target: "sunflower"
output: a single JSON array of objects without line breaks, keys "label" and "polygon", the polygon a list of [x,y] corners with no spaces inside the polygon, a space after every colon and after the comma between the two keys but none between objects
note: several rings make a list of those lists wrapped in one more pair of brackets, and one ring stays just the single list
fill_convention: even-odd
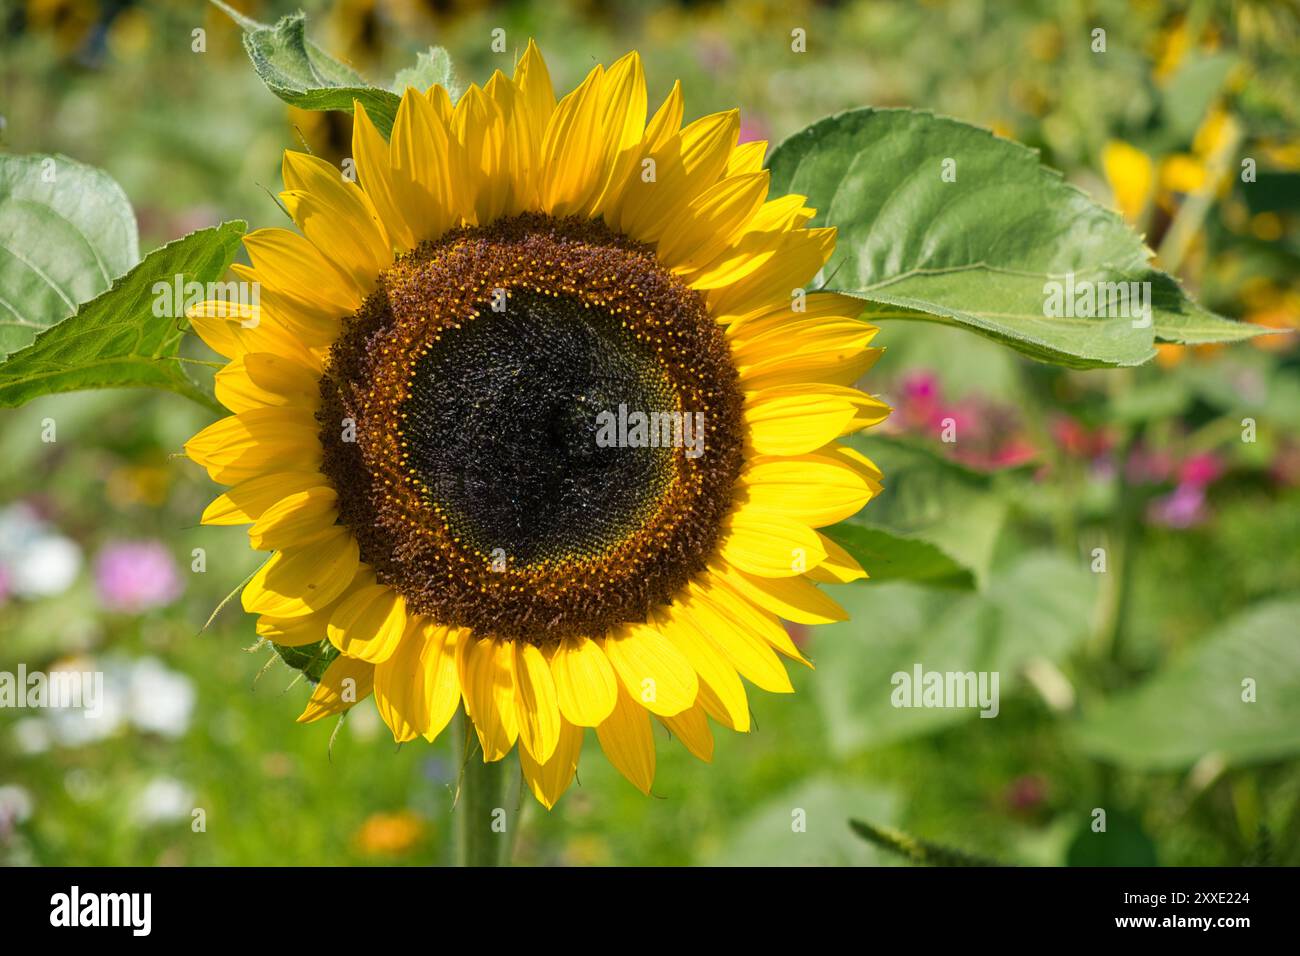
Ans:
[{"label": "sunflower", "polygon": [[814,213],[799,195],[769,200],[764,142],[738,144],[738,111],[711,114],[684,126],[680,83],[650,118],[638,54],[596,68],[557,104],[544,60],[531,42],[510,80],[500,72],[453,103],[443,87],[405,91],[387,142],[359,102],[354,105],[354,180],[309,154],[285,153],[283,203],[300,231],[260,229],[244,239],[251,266],[233,269],[261,291],[256,312],[207,303],[190,313],[195,331],[228,362],[216,377],[216,395],[231,412],[186,443],[186,454],[228,489],[204,511],[204,524],[248,524],[252,547],[274,553],[242,590],[242,603],[263,639],[287,647],[327,644],[332,657],[300,721],[340,713],[370,694],[397,741],[437,737],[462,705],[488,762],[517,750],[525,779],[538,800],[550,808],[573,779],[587,727],[622,775],[648,794],[656,765],[652,716],[701,760],[712,759],[710,720],[742,733],[751,725],[744,680],[775,694],[793,691],[781,656],[807,664],[781,620],[814,625],[847,617],[818,586],[866,576],[846,551],[817,530],[852,515],[880,490],[880,471],[840,438],[883,419],[888,407],[851,386],[879,357],[854,299],[804,290],[832,254],[834,229],[805,228]]}]

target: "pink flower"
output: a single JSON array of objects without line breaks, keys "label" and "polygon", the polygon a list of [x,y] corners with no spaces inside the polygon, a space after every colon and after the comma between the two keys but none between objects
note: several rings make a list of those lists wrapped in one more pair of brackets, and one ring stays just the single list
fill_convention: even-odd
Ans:
[{"label": "pink flower", "polygon": [[937,377],[932,371],[922,369],[910,372],[899,381],[902,401],[923,403],[937,401],[939,394],[939,385]]},{"label": "pink flower", "polygon": [[156,541],[112,542],[102,548],[95,561],[95,582],[101,604],[111,612],[136,613],[169,604],[178,598],[182,589],[175,562],[164,545]]},{"label": "pink flower", "polygon": [[1211,452],[1194,455],[1183,461],[1179,469],[1179,482],[1199,487],[1205,487],[1214,482],[1222,473],[1224,469],[1219,457]]},{"label": "pink flower", "polygon": [[1110,449],[1111,443],[1110,437],[1102,428],[1092,429],[1072,417],[1063,415],[1054,418],[1051,424],[1051,431],[1055,441],[1068,456],[1092,460],[1098,459]]},{"label": "pink flower", "polygon": [[760,122],[752,119],[748,121],[742,120],[739,131],[738,144],[742,144],[755,141],[763,140],[767,140],[768,134],[766,127]]},{"label": "pink flower", "polygon": [[1180,484],[1169,494],[1151,502],[1149,509],[1148,516],[1153,523],[1180,529],[1193,527],[1203,522],[1208,516],[1204,486],[1185,482]]},{"label": "pink flower", "polygon": [[1175,462],[1173,456],[1166,452],[1140,446],[1131,453],[1126,464],[1125,473],[1128,482],[1132,484],[1158,484],[1171,478],[1175,470]]},{"label": "pink flower", "polygon": [[1012,811],[1022,814],[1027,814],[1042,808],[1048,797],[1048,783],[1040,774],[1028,774],[1015,778],[1005,792],[1006,801]]}]

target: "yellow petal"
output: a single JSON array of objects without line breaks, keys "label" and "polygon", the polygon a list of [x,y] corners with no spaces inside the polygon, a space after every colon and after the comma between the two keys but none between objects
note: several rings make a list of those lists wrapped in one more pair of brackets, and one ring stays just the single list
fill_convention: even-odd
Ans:
[{"label": "yellow petal", "polygon": [[792,456],[812,452],[845,433],[857,416],[859,405],[845,396],[809,385],[806,389],[796,388],[767,389],[746,396],[745,415],[754,449],[760,454]]},{"label": "yellow petal", "polygon": [[783,244],[779,254],[765,260],[764,267],[740,280],[721,288],[710,291],[707,298],[711,311],[716,315],[739,313],[784,301],[790,301],[793,289],[806,288],[829,259],[834,250],[836,230],[832,228],[806,230],[797,240],[792,239]]},{"label": "yellow petal", "polygon": [[850,386],[873,365],[883,350],[866,347],[878,331],[875,326],[850,318],[814,318],[765,324],[759,334],[738,333],[732,340],[734,357],[740,372],[743,389],[753,391],[774,386],[816,382]]},{"label": "yellow petal", "polygon": [[558,744],[561,720],[554,683],[549,664],[540,648],[523,641],[515,641],[513,646],[514,656],[515,693],[514,697],[520,741],[523,747],[539,764],[544,764],[550,758]]},{"label": "yellow petal", "polygon": [[842,607],[803,576],[774,578],[751,575],[720,562],[714,566],[714,573],[721,574],[733,588],[755,603],[787,620],[802,624],[812,625],[845,621],[850,616]]},{"label": "yellow petal", "polygon": [[428,741],[433,742],[451,720],[460,705],[461,695],[457,665],[457,650],[463,634],[456,629],[437,626],[426,622],[421,625],[423,632],[423,651],[420,662],[423,673],[422,687],[425,700],[426,723],[422,733]]},{"label": "yellow petal", "polygon": [[850,386],[871,370],[884,352],[883,348],[866,348],[846,355],[830,352],[808,352],[768,358],[740,368],[741,386],[746,392],[790,386],[806,387],[812,384],[822,384],[836,386]]},{"label": "yellow petal", "polygon": [[[713,602],[714,606],[736,626],[726,637],[741,633],[751,642],[770,647],[784,655],[811,668],[811,663],[803,656],[787,630],[774,613],[768,611],[735,588],[724,577],[710,576],[702,582],[705,599]],[[782,685],[788,681],[781,679]],[[784,667],[781,671],[784,678]]]},{"label": "yellow petal", "polygon": [[523,109],[528,119],[529,127],[539,147],[556,104],[548,68],[535,42],[530,39],[526,51],[516,67],[514,81],[520,92]]},{"label": "yellow petal", "polygon": [[777,514],[746,508],[731,515],[724,523],[724,537],[720,552],[728,562],[746,572],[764,577],[789,577],[801,574],[823,562],[826,556],[826,549],[818,533],[804,524]]},{"label": "yellow petal", "polygon": [[429,99],[408,87],[399,105],[390,140],[390,181],[395,201],[404,212],[416,242],[439,237],[451,226],[462,204],[454,197],[452,186],[453,165],[457,174],[461,163],[458,148],[454,150],[444,121],[435,110]]},{"label": "yellow petal", "polygon": [[704,117],[687,126],[648,156],[654,160],[655,178],[648,183],[638,174],[631,179],[617,206],[620,230],[638,241],[656,243],[690,203],[717,180],[735,143],[739,127],[738,110]]},{"label": "yellow petal", "polygon": [[286,497],[311,488],[327,486],[327,480],[318,472],[278,472],[265,474],[239,483],[211,502],[202,514],[201,523],[207,525],[229,525],[248,524],[254,522],[269,508]]},{"label": "yellow petal", "polygon": [[827,557],[807,572],[807,578],[822,583],[847,583],[869,577],[852,556],[833,540],[817,532]]},{"label": "yellow petal", "polygon": [[253,231],[244,237],[243,243],[260,284],[298,301],[325,305],[342,314],[349,314],[359,308],[366,289],[354,282],[349,271],[336,268],[309,240],[285,229],[272,228]]},{"label": "yellow petal", "polygon": [[306,547],[289,549],[275,553],[245,586],[241,598],[245,612],[281,618],[301,617],[324,608],[348,588],[357,572],[359,560],[357,542],[346,528],[339,527],[322,539]]},{"label": "yellow petal", "polygon": [[401,595],[388,585],[374,584],[359,588],[342,602],[331,617],[327,630],[328,638],[342,653],[378,664],[392,656],[398,648],[406,628],[407,620],[405,602]]},{"label": "yellow petal", "polygon": [[298,722],[307,723],[348,710],[356,703],[370,695],[373,689],[374,667],[369,663],[340,655],[330,663],[317,684],[302,714],[297,718]]},{"label": "yellow petal", "polygon": [[392,262],[392,246],[370,199],[356,183],[348,180],[339,169],[319,157],[293,151],[285,151],[281,174],[287,189],[280,196],[295,196],[294,201],[285,200],[286,209],[307,238],[328,256],[336,267],[352,276],[358,287],[367,290],[372,287],[377,273]]},{"label": "yellow petal", "polygon": [[883,473],[877,465],[863,454],[852,447],[835,442],[818,451],[818,455],[831,458],[856,471],[865,480],[875,493],[879,494],[882,489]]},{"label": "yellow petal", "polygon": [[255,627],[257,635],[270,642],[284,646],[297,647],[318,643],[326,639],[326,626],[337,601],[320,610],[302,617],[282,619],[263,615],[258,617]]},{"label": "yellow petal", "polygon": [[605,653],[628,693],[646,709],[661,716],[670,716],[687,709],[695,702],[698,686],[697,674],[674,644],[649,625],[631,624],[614,631],[601,642]]},{"label": "yellow petal", "polygon": [[426,723],[426,703],[423,697],[421,658],[425,648],[424,636],[420,628],[408,627],[396,649],[390,656],[375,665],[375,684],[374,688],[377,710],[398,743],[411,740],[420,734]]},{"label": "yellow petal", "polygon": [[695,624],[697,631],[714,644],[730,665],[744,677],[762,689],[775,693],[792,693],[793,688],[782,664],[768,644],[752,632],[746,622],[739,619],[730,608],[718,601],[716,595],[707,595],[699,588],[692,586],[689,596],[683,600],[682,605],[689,619]]},{"label": "yellow petal", "polygon": [[245,349],[237,333],[239,320],[224,316],[227,303],[218,301],[211,303],[205,302],[185,312],[193,330],[211,350],[224,357],[233,358],[242,355]]},{"label": "yellow petal", "polygon": [[694,274],[722,252],[736,234],[761,206],[768,190],[770,176],[766,170],[755,173],[730,177],[722,180],[707,189],[691,203],[660,241],[657,251],[659,259],[695,288],[708,288],[694,281]]},{"label": "yellow petal", "polygon": [[767,141],[757,140],[738,145],[732,152],[727,164],[725,176],[734,176],[749,173],[755,173],[761,170],[768,145]]},{"label": "yellow petal", "polygon": [[604,651],[598,643],[585,637],[567,639],[557,647],[550,663],[557,694],[558,707],[566,720],[579,726],[597,727],[612,711],[617,698],[617,677]]},{"label": "yellow petal", "polygon": [[308,411],[294,408],[260,408],[230,416],[212,423],[185,443],[185,452],[189,458],[205,468],[212,480],[225,484],[233,484],[273,471],[309,471],[315,469],[322,457],[317,425]]},{"label": "yellow petal", "polygon": [[727,322],[726,336],[738,345],[748,339],[770,332],[778,332],[790,323],[819,319],[855,319],[863,312],[865,305],[862,301],[839,293],[811,292],[798,299],[791,296],[777,303],[769,303],[753,310],[730,318]]},{"label": "yellow petal", "polygon": [[1142,151],[1123,141],[1111,140],[1104,146],[1102,153],[1103,172],[1114,196],[1116,207],[1129,223],[1137,223],[1141,218],[1154,193],[1155,171],[1152,159]]},{"label": "yellow petal", "polygon": [[648,712],[621,687],[616,705],[609,717],[596,728],[598,739],[607,758],[613,766],[641,791],[648,795],[652,786],[655,768],[655,750],[652,729]]},{"label": "yellow petal", "polygon": [[497,102],[476,85],[471,84],[462,96],[453,113],[451,129],[464,154],[466,178],[459,184],[465,195],[465,200],[472,210],[471,221],[486,224],[498,218],[505,210],[510,200],[513,181],[505,119]]},{"label": "yellow petal", "polygon": [[738,480],[747,504],[768,511],[772,511],[813,527],[823,527],[845,519],[858,512],[873,496],[873,490],[858,472],[830,458],[817,455],[802,455],[793,457],[760,457],[753,459]]},{"label": "yellow petal", "polygon": [[603,80],[601,92],[602,103],[600,123],[601,148],[604,154],[598,169],[599,187],[583,210],[586,215],[596,215],[603,207],[604,201],[620,192],[639,159],[639,148],[645,128],[647,101],[643,68],[639,53],[632,51],[611,65]]},{"label": "yellow petal", "polygon": [[584,735],[584,729],[561,719],[557,744],[548,760],[539,764],[526,749],[521,749],[519,756],[523,775],[534,795],[548,810],[552,808],[566,789],[574,777],[578,763]]},{"label": "yellow petal", "polygon": [[398,201],[390,176],[391,161],[389,145],[371,121],[363,104],[358,100],[354,100],[352,149],[358,180],[374,207],[385,228],[391,243],[401,251],[406,251],[416,246],[415,236]]},{"label": "yellow petal", "polygon": [[308,544],[326,537],[334,527],[337,516],[337,494],[331,486],[316,486],[287,496],[267,509],[248,531],[252,548],[263,550],[273,550]]},{"label": "yellow petal", "polygon": [[698,703],[677,715],[659,718],[670,731],[679,738],[690,753],[704,762],[712,762],[714,742],[703,705]]},{"label": "yellow petal", "polygon": [[512,748],[518,735],[518,725],[513,698],[515,686],[512,643],[470,636],[462,642],[458,655],[458,670],[466,711],[470,715],[481,745],[485,763],[502,759]]},{"label": "yellow petal", "polygon": [[315,372],[286,357],[273,353],[247,352],[232,360],[214,376],[214,388],[217,399],[230,410],[237,413],[263,407],[292,406],[313,411],[318,406],[320,395],[318,377]]},{"label": "yellow petal", "polygon": [[582,83],[558,103],[549,121],[541,148],[540,199],[542,210],[558,217],[575,213],[590,201],[595,191],[602,184],[598,181],[602,156],[598,148],[601,114],[601,89],[604,76],[604,68],[598,64],[589,73]]},{"label": "yellow petal", "polygon": [[690,615],[679,602],[655,616],[660,631],[681,653],[696,672],[700,683],[698,700],[716,720],[740,732],[748,731],[750,724],[747,696],[738,674],[714,643],[696,627]]}]

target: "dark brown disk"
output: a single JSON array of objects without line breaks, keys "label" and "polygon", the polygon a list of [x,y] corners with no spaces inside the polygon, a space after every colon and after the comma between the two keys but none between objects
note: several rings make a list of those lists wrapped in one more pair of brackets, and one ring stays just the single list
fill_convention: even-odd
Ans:
[{"label": "dark brown disk", "polygon": [[[742,397],[725,338],[697,294],[661,267],[652,251],[592,221],[524,214],[485,227],[460,229],[395,261],[333,347],[322,383],[321,432],[325,472],[338,491],[342,521],[357,535],[363,560],[415,610],[445,624],[542,645],[575,635],[598,636],[623,623],[644,620],[706,567],[731,504],[744,446]],[[681,447],[607,447],[596,440],[598,412],[616,412],[620,403],[630,412],[703,414],[704,454],[690,458]]]}]

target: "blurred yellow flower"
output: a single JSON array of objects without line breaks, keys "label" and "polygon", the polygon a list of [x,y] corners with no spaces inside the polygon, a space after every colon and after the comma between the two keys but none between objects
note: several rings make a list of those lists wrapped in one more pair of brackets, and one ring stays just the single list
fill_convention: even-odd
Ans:
[{"label": "blurred yellow flower", "polygon": [[1156,343],[1157,354],[1155,360],[1157,365],[1163,368],[1171,368],[1181,363],[1186,356],[1187,346],[1171,343]]},{"label": "blurred yellow flower", "polygon": [[1221,39],[1218,29],[1212,24],[1206,24],[1194,33],[1187,17],[1179,16],[1156,38],[1154,46],[1155,63],[1153,75],[1158,84],[1163,85],[1181,68],[1188,53],[1195,47],[1205,51],[1213,51],[1219,48]]},{"label": "blurred yellow flower", "polygon": [[1125,142],[1111,139],[1103,148],[1102,157],[1103,172],[1113,195],[1116,207],[1128,222],[1135,223],[1140,221],[1150,200],[1155,179],[1153,161],[1144,152]]},{"label": "blurred yellow flower", "polygon": [[141,9],[132,8],[123,11],[113,19],[107,35],[107,45],[115,58],[126,61],[140,56],[151,47],[152,31],[150,15]]},{"label": "blurred yellow flower", "polygon": [[1241,126],[1229,112],[1217,107],[1208,112],[1194,135],[1191,152],[1170,154],[1156,160],[1138,148],[1121,140],[1110,140],[1103,149],[1101,158],[1103,173],[1111,190],[1116,207],[1130,223],[1141,226],[1153,198],[1166,211],[1172,214],[1177,208],[1181,197],[1214,188],[1220,197],[1228,195],[1235,169],[1228,163],[1217,183],[1210,183],[1211,169],[1221,166],[1225,152],[1235,148],[1241,137]]},{"label": "blurred yellow flower", "polygon": [[373,814],[365,820],[355,835],[354,842],[359,851],[367,855],[400,855],[410,850],[424,837],[427,830],[425,822],[416,814],[408,809],[395,812]]},{"label": "blurred yellow flower", "polygon": [[44,32],[53,35],[61,53],[69,56],[83,44],[99,17],[99,6],[96,0],[28,0],[26,7],[26,22],[31,32]]},{"label": "blurred yellow flower", "polygon": [[159,507],[165,502],[172,478],[172,471],[165,466],[153,465],[126,465],[110,471],[106,484],[106,492],[109,500],[117,509],[133,505],[143,505],[149,507]]},{"label": "blurred yellow flower", "polygon": [[[1242,285],[1240,294],[1244,308],[1243,320],[1273,328],[1300,329],[1300,291],[1282,286],[1266,279],[1256,278]],[[1263,335],[1250,340],[1252,345],[1266,351],[1289,351],[1295,348],[1297,343],[1297,335]]]},{"label": "blurred yellow flower", "polygon": [[1259,145],[1259,152],[1273,166],[1284,170],[1295,171],[1300,170],[1300,136],[1277,140],[1263,139]]}]

